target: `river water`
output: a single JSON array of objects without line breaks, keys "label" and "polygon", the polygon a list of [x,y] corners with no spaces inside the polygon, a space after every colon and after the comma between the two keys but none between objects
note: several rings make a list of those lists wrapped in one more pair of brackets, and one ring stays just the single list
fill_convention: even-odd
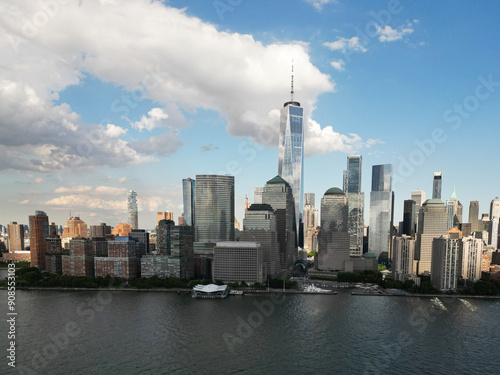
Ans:
[{"label": "river water", "polygon": [[[16,294],[16,370],[9,369],[4,356],[0,362],[0,374],[48,374],[52,375],[107,374],[376,374],[496,374],[499,346],[498,321],[500,317],[500,300],[465,300],[440,298],[439,303],[428,298],[352,296],[349,290],[341,290],[338,295],[297,295],[235,296],[222,300],[196,300],[187,295],[158,292],[115,291],[111,292],[83,291],[20,291]],[[7,325],[4,318],[0,328],[1,350],[6,354],[8,348]],[[2,316],[7,317],[7,291],[0,290]]]}]

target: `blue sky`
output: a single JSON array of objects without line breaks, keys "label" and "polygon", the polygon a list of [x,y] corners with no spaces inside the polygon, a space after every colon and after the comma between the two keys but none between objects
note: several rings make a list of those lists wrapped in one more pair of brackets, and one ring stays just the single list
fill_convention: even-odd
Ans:
[{"label": "blue sky", "polygon": [[181,215],[181,179],[207,173],[234,174],[236,181],[236,218],[242,222],[246,193],[252,203],[254,186],[261,186],[277,174],[277,112],[289,98],[290,64],[295,61],[295,99],[301,102],[308,116],[305,149],[305,192],[315,192],[317,205],[326,189],[341,185],[347,155],[362,154],[366,219],[368,215],[371,165],[393,163],[396,200],[395,222],[402,220],[403,199],[409,199],[412,190],[423,189],[430,197],[433,171],[443,171],[443,200],[450,196],[455,186],[458,198],[467,209],[470,200],[480,200],[480,212],[489,212],[489,202],[500,194],[499,178],[494,166],[499,144],[500,97],[499,6],[496,1],[409,1],[253,1],[243,0],[150,2],[145,0],[53,1],[48,8],[32,1],[7,1],[0,10],[0,187],[2,194],[0,224],[16,221],[27,224],[29,215],[40,208],[48,213],[50,220],[64,225],[70,211],[92,225],[103,221],[113,225],[128,218],[125,211],[126,190],[135,189],[140,200],[139,226],[149,229],[155,225],[155,212],[167,210]]}]

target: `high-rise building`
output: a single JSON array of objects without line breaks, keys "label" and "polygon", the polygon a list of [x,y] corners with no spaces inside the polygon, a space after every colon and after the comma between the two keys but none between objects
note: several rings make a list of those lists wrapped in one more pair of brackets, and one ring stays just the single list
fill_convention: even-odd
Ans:
[{"label": "high-rise building", "polygon": [[304,216],[304,224],[303,222],[304,230],[304,249],[307,253],[318,249],[313,247],[313,237],[315,232],[318,225],[318,211],[315,207],[315,193],[305,193]]},{"label": "high-rise building", "polygon": [[349,247],[350,238],[348,228],[348,203],[347,196],[340,188],[330,188],[325,193],[321,201],[321,221],[320,230],[318,234],[318,269],[332,271],[344,271],[346,267],[346,262],[350,260],[350,245]]},{"label": "high-rise building", "polygon": [[118,223],[116,226],[116,228],[112,229],[111,234],[115,235],[116,236],[128,236],[128,235],[132,230],[132,228],[130,224],[126,223]]},{"label": "high-rise building", "polygon": [[385,165],[374,165],[372,168],[372,187],[370,195],[370,210],[369,237],[368,248],[370,252],[374,253],[379,260],[382,253],[389,253],[391,246],[390,244],[392,232],[391,224],[392,220],[392,166],[390,163]]},{"label": "high-rise building", "polygon": [[500,201],[497,197],[491,201],[490,208],[490,221],[491,219],[489,234],[490,246],[494,248],[498,248],[499,223],[500,219]]},{"label": "high-rise building", "polygon": [[293,80],[293,67],[292,69],[291,100],[285,103],[281,111],[280,122],[279,145],[279,154],[278,175],[290,184],[294,195],[296,222],[295,226],[297,232],[298,246],[303,248],[303,230],[302,226],[303,216],[303,188],[304,180],[303,176],[304,170],[303,165],[304,147],[303,109],[298,101],[294,101]]},{"label": "high-rise building", "polygon": [[462,267],[462,271],[461,275],[463,279],[468,280],[474,282],[478,281],[481,277],[482,249],[483,248],[481,239],[470,236],[462,239],[463,244]]},{"label": "high-rise building", "polygon": [[49,236],[58,236],[58,229],[56,224],[54,223],[56,222],[51,222],[49,225]]},{"label": "high-rise building", "polygon": [[94,249],[92,240],[82,238],[72,239],[69,241],[70,246],[70,255],[62,255],[62,273],[66,275],[79,276],[94,277],[95,273],[94,260]]},{"label": "high-rise building", "polygon": [[456,290],[459,277],[461,276],[462,270],[462,234],[457,228],[452,228],[447,235],[436,238],[433,239],[432,248],[431,280],[435,287],[440,291],[451,290]]},{"label": "high-rise building", "polygon": [[231,241],[226,242],[218,242],[214,249],[213,281],[217,280],[225,282],[245,282],[249,284],[258,283],[263,283],[266,278],[263,258],[263,251],[261,245],[255,242]]},{"label": "high-rise building", "polygon": [[304,205],[308,205],[312,207],[315,207],[315,194],[313,193],[305,193],[304,196]]},{"label": "high-rise building", "polygon": [[101,223],[98,225],[91,225],[90,228],[90,238],[94,238],[99,237],[99,238],[104,237],[111,234],[111,226],[107,225],[105,224],[107,223]]},{"label": "high-rise building", "polygon": [[254,190],[254,203],[257,204],[262,204],[262,197],[264,189],[264,187],[255,187]]},{"label": "high-rise building", "polygon": [[156,225],[158,225],[161,220],[169,220],[174,221],[174,219],[173,212],[157,212],[156,215]]},{"label": "high-rise building", "polygon": [[444,203],[438,199],[430,199],[425,201],[420,210],[419,217],[419,227],[417,235],[416,251],[415,258],[418,262],[417,273],[421,274],[425,272],[431,272],[432,252],[432,242],[434,238],[446,235],[447,231],[447,212]]},{"label": "high-rise building", "polygon": [[135,191],[131,190],[128,193],[127,202],[128,222],[131,226],[132,229],[137,229],[139,228],[138,223],[138,213],[137,198],[137,194]]},{"label": "high-rise building", "polygon": [[9,252],[24,251],[24,225],[20,224],[17,224],[17,222],[11,222],[8,226]]},{"label": "high-rise building", "polygon": [[479,230],[479,202],[477,201],[472,201],[470,202],[469,211],[469,222],[471,225],[471,232],[475,232]]},{"label": "high-rise building", "polygon": [[412,237],[415,235],[415,224],[414,220],[415,216],[415,209],[416,203],[412,200],[404,200],[403,221],[403,225],[401,233]]},{"label": "high-rise building", "polygon": [[224,175],[197,175],[195,189],[195,236],[196,242],[205,242],[234,241],[235,235],[234,220],[235,216],[234,197],[234,176]]},{"label": "high-rise building", "polygon": [[398,236],[394,237],[393,241],[394,243],[393,247],[394,251],[393,262],[393,276],[394,280],[404,281],[410,275],[415,273],[414,266],[415,244],[416,240],[412,237],[404,234],[402,236]]},{"label": "high-rise building", "polygon": [[415,201],[415,221],[414,219],[415,225],[415,233],[417,233],[418,229],[418,217],[420,209],[423,203],[425,202],[426,198],[426,193],[420,190],[416,190],[411,192],[411,200]]},{"label": "high-rise building", "polygon": [[292,266],[298,257],[297,246],[297,241],[295,221],[295,206],[292,189],[289,183],[279,176],[277,176],[267,182],[264,188],[263,197],[263,204],[267,204],[271,206],[275,213],[276,219],[278,243],[279,243],[280,265],[280,270],[285,270]]},{"label": "high-rise building", "polygon": [[347,169],[344,173],[344,192],[346,193],[348,200],[348,225],[350,237],[350,252],[351,256],[361,256],[363,253],[363,239],[364,217],[364,195],[361,191],[362,165],[362,157],[358,155],[347,157]]},{"label": "high-rise building", "polygon": [[463,208],[456,195],[455,187],[454,189],[451,198],[446,201],[447,213],[447,224],[448,230],[452,228],[458,228],[459,224],[461,224],[462,220],[462,214]]},{"label": "high-rise building", "polygon": [[183,205],[184,225],[195,227],[195,191],[196,181],[190,178],[182,179],[183,189]]},{"label": "high-rise building", "polygon": [[67,224],[63,230],[62,238],[76,238],[78,237],[87,238],[88,236],[87,224],[78,217],[71,217],[67,220]]},{"label": "high-rise building", "polygon": [[137,246],[137,241],[136,241],[129,237],[116,237],[114,241],[108,241],[108,257],[95,257],[94,260],[96,277],[105,277],[108,275],[114,277],[129,279],[139,276],[139,262],[136,256]]},{"label": "high-rise building", "polygon": [[261,245],[263,253],[263,261],[266,271],[266,276],[271,277],[281,270],[280,263],[279,247],[277,233],[276,216],[271,206],[267,204],[257,204],[253,203],[245,213],[245,217],[243,220],[243,230],[240,236],[240,241],[257,242]]},{"label": "high-rise building", "polygon": [[45,239],[48,237],[49,226],[49,222],[48,217],[44,211],[35,211],[35,215],[29,215],[30,238],[30,242],[31,264],[32,267],[37,267],[44,270],[46,265],[45,257],[46,249],[46,243]]},{"label": "high-rise building", "polygon": [[432,199],[437,199],[441,200],[442,180],[442,172],[435,172],[434,175],[433,180],[433,184]]}]

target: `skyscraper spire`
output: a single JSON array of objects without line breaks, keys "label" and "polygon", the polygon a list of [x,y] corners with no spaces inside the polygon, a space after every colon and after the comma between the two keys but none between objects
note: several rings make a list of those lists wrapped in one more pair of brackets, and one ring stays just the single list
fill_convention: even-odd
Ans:
[{"label": "skyscraper spire", "polygon": [[293,95],[294,97],[294,89],[293,84],[294,86],[293,78],[294,80],[293,71],[294,73],[293,66],[293,59],[292,62],[292,66],[291,83],[291,102],[295,101],[294,100]]}]

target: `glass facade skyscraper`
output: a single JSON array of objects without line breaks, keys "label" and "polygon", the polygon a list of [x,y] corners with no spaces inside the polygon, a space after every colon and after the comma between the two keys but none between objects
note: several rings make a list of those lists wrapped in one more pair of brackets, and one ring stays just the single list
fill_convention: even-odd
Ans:
[{"label": "glass facade skyscraper", "polygon": [[195,230],[195,242],[203,242],[234,241],[234,176],[224,175],[197,175],[195,187],[195,214],[194,218]]},{"label": "glass facade skyscraper", "polygon": [[293,76],[292,79],[292,96],[291,101],[285,103],[281,111],[280,122],[279,147],[279,156],[278,175],[288,182],[291,186],[295,202],[296,224],[298,239],[298,245],[303,248],[303,230],[302,226],[303,216],[303,164],[304,142],[303,115],[303,109],[300,105],[300,103],[293,100]]},{"label": "glass facade skyscraper", "polygon": [[442,181],[442,172],[435,172],[434,175],[433,182],[433,186],[432,199],[441,199]]},{"label": "glass facade skyscraper", "polygon": [[423,203],[425,202],[426,198],[426,193],[420,190],[416,190],[411,192],[411,200],[415,201],[415,220],[414,218],[415,226],[415,232],[419,231],[418,230],[418,217],[420,209]]},{"label": "glass facade skyscraper", "polygon": [[392,194],[391,190],[392,184],[392,164],[386,164],[384,165],[374,165],[372,168],[372,189],[370,195],[370,213],[368,249],[378,257],[385,252],[389,253],[390,249],[392,210]]},{"label": "glass facade skyscraper", "polygon": [[344,173],[344,191],[347,195],[348,201],[348,225],[350,237],[350,255],[355,256],[362,256],[363,252],[363,239],[364,217],[364,193],[361,192],[362,162],[362,157],[357,155],[347,157],[347,169]]},{"label": "glass facade skyscraper", "polygon": [[194,214],[195,192],[195,180],[191,179],[192,178],[182,179],[183,187],[183,205],[184,225],[190,226],[194,226]]},{"label": "glass facade skyscraper", "polygon": [[262,199],[262,203],[271,206],[275,213],[276,218],[278,245],[279,243],[280,267],[281,270],[287,269],[292,266],[298,257],[295,215],[295,203],[293,194],[289,183],[278,175],[267,182],[264,188]]},{"label": "glass facade skyscraper", "polygon": [[326,191],[321,201],[321,227],[318,236],[318,270],[329,270],[333,271],[338,270],[343,271],[345,268],[345,262],[350,260],[350,256],[348,222],[348,199],[345,193],[339,188],[331,188]]},{"label": "glass facade skyscraper", "polygon": [[137,194],[135,191],[131,190],[128,193],[127,203],[128,219],[128,223],[130,224],[132,229],[138,229],[138,213],[137,198]]}]

